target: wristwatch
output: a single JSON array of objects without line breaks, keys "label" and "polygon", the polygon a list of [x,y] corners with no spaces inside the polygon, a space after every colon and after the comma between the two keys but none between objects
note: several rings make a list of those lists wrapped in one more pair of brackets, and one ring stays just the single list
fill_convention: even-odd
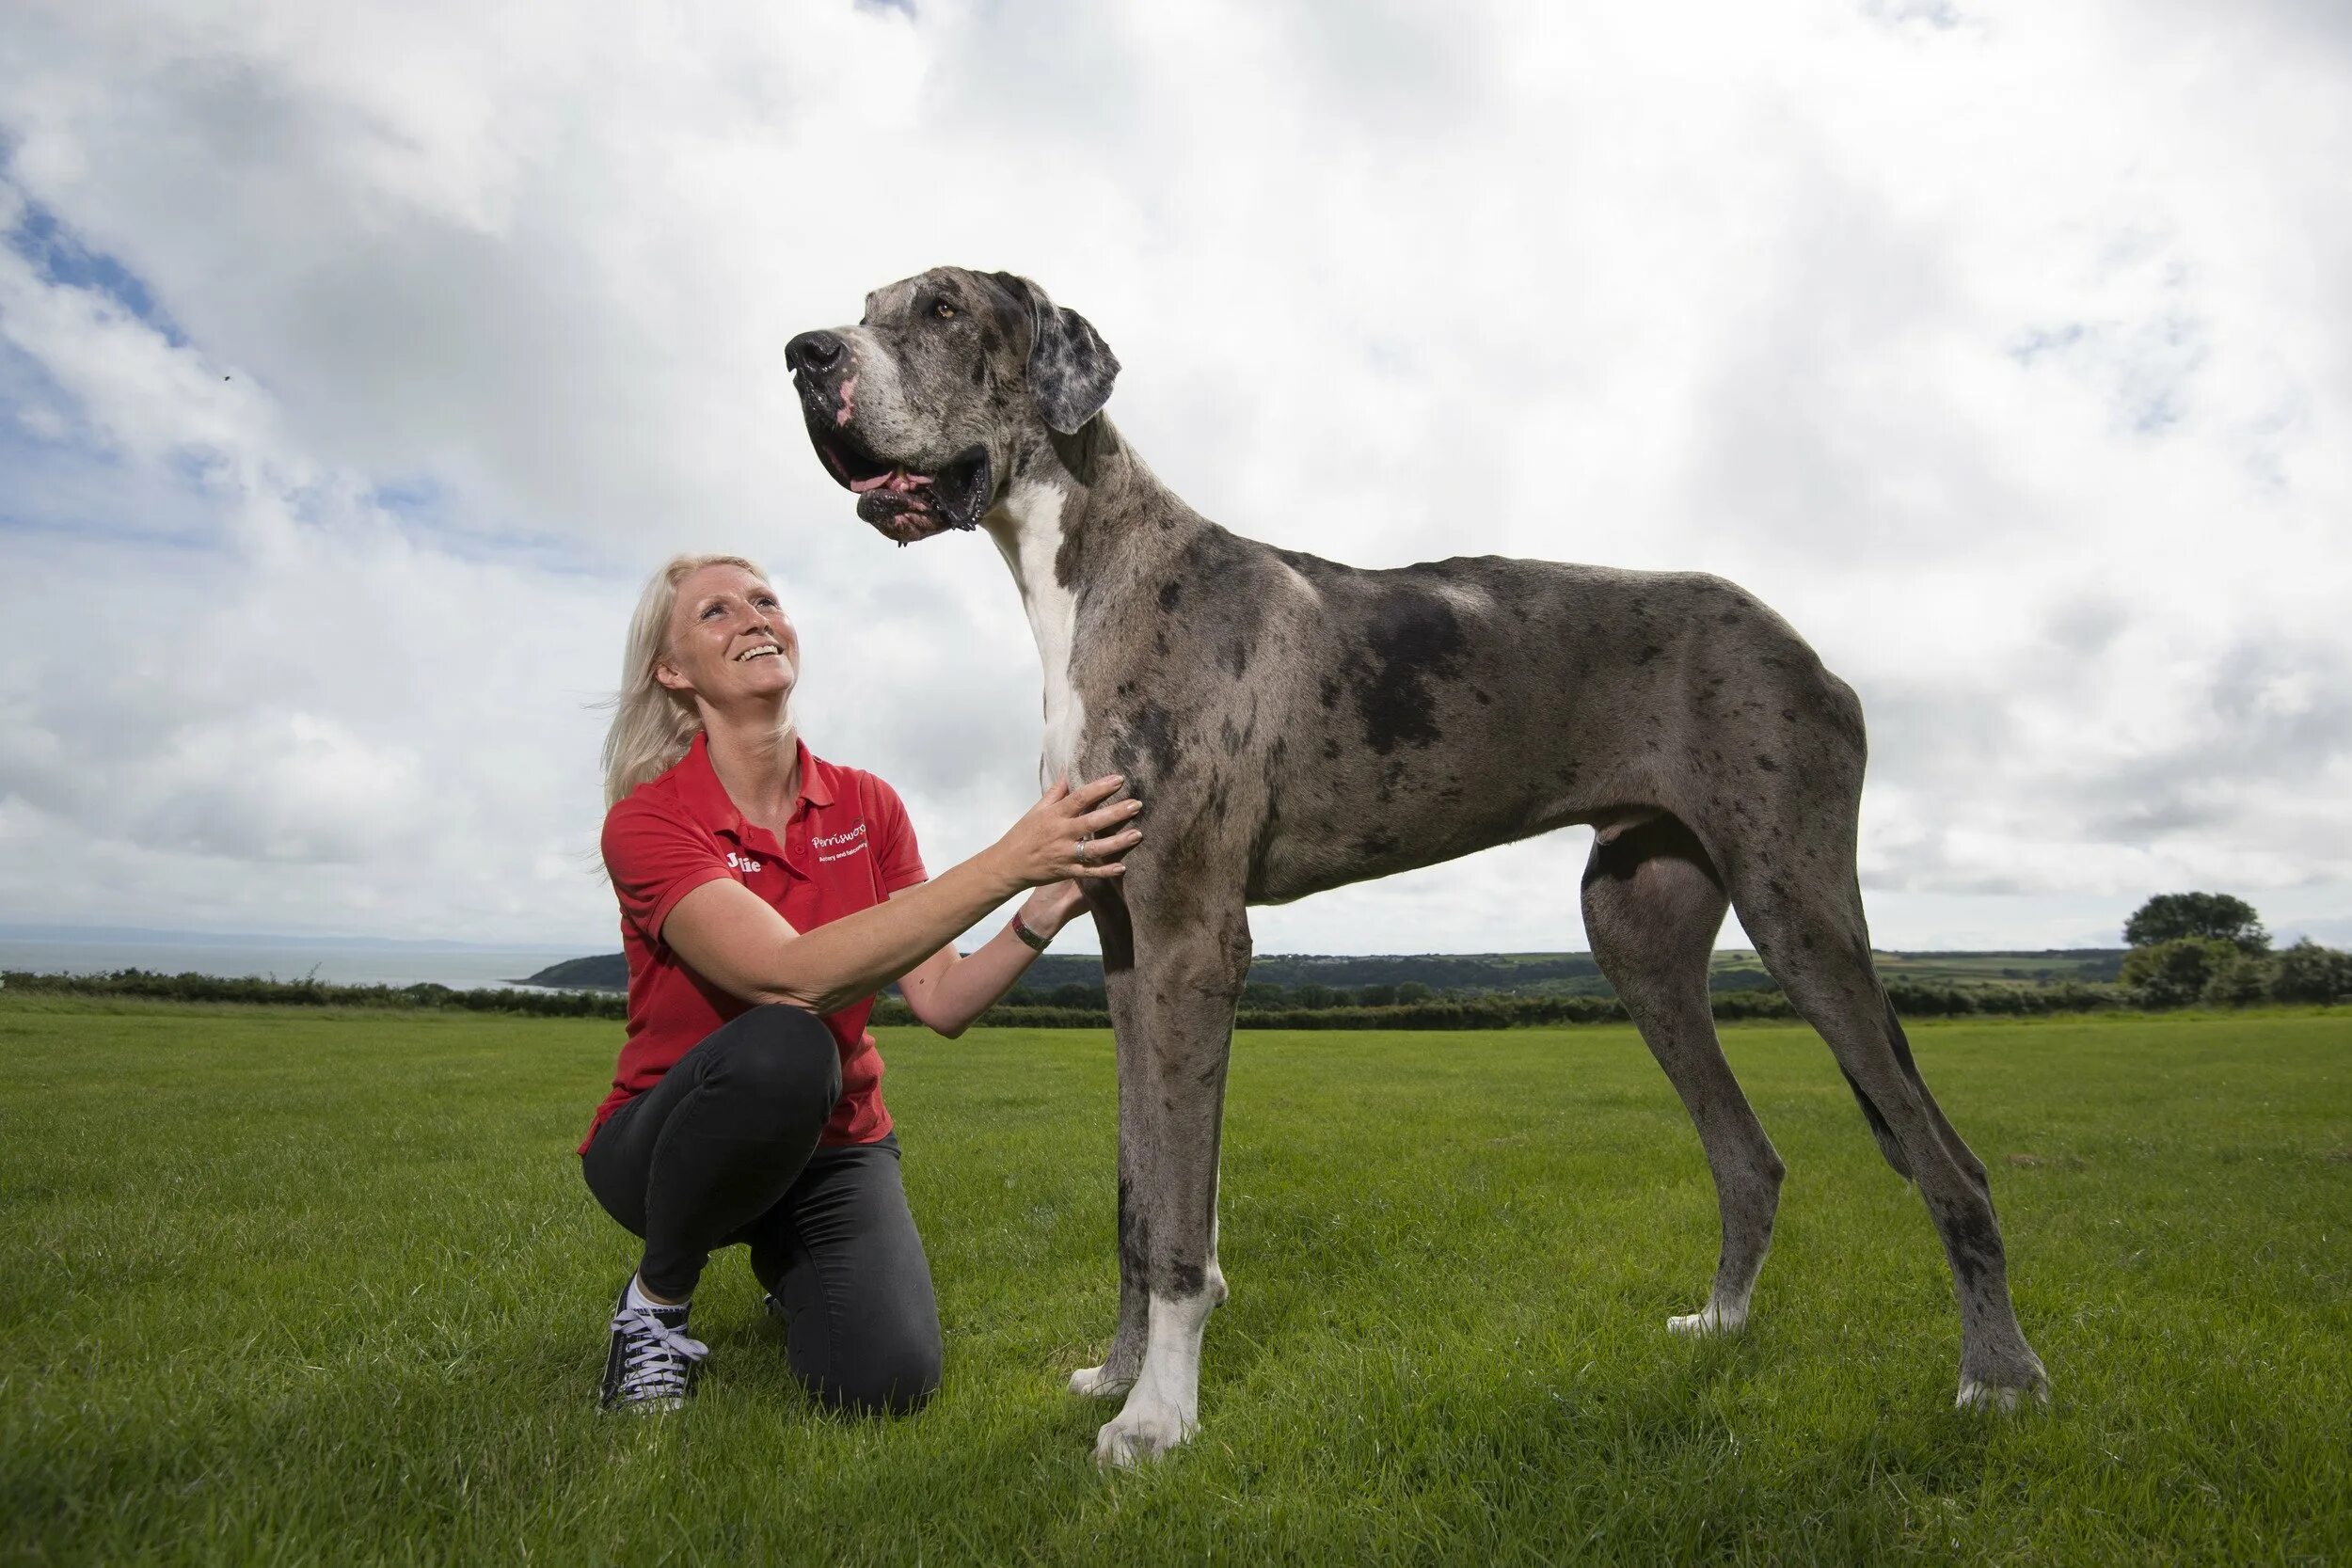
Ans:
[{"label": "wristwatch", "polygon": [[1009,928],[1018,940],[1037,953],[1042,954],[1049,948],[1051,939],[1037,932],[1028,927],[1016,912],[1011,919]]}]

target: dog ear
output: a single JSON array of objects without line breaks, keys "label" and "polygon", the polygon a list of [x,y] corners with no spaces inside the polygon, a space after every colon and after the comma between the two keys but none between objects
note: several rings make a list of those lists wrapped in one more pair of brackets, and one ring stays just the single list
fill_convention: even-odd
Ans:
[{"label": "dog ear", "polygon": [[1120,366],[1119,360],[1091,325],[1074,310],[1056,307],[1041,288],[1023,277],[1000,272],[990,276],[1028,312],[1032,340],[1025,366],[1030,392],[1048,426],[1063,435],[1075,434],[1106,404]]}]

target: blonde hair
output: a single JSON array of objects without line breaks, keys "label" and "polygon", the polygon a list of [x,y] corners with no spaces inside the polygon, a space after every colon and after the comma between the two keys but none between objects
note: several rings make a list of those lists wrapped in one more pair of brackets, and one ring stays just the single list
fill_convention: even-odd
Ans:
[{"label": "blonde hair", "polygon": [[[652,576],[642,594],[629,625],[619,689],[612,703],[614,712],[601,751],[608,809],[644,784],[660,775],[685,756],[703,724],[691,692],[672,691],[657,679],[654,669],[668,654],[668,627],[680,582],[695,572],[711,565],[736,565],[769,584],[769,575],[754,562],[729,554],[684,554],[675,557]],[[794,734],[795,721],[788,698],[779,717],[779,735],[788,738]]]}]

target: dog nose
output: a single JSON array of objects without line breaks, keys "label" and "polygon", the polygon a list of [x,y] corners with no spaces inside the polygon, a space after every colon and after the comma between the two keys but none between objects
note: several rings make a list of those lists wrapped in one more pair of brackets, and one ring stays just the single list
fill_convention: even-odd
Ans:
[{"label": "dog nose", "polygon": [[786,348],[787,363],[793,371],[818,373],[830,372],[840,362],[845,350],[843,341],[830,331],[817,330],[803,333],[790,340]]}]

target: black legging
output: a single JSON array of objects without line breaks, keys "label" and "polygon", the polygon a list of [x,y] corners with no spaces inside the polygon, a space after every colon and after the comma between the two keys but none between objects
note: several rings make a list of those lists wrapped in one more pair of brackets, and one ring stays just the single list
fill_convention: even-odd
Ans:
[{"label": "black legging", "polygon": [[786,1307],[789,1365],[814,1395],[829,1406],[863,1412],[901,1412],[921,1403],[939,1385],[942,1339],[928,1264],[900,1184],[896,1136],[868,1145],[819,1148],[818,1138],[840,1096],[840,1057],[822,1021],[803,1009],[774,1004],[755,1008],[722,1026],[684,1054],[653,1087],[621,1105],[598,1131],[581,1164],[588,1184],[602,1207],[646,1243],[638,1275],[655,1294],[680,1300],[691,1293],[711,1250],[748,1243],[755,1275]]}]

